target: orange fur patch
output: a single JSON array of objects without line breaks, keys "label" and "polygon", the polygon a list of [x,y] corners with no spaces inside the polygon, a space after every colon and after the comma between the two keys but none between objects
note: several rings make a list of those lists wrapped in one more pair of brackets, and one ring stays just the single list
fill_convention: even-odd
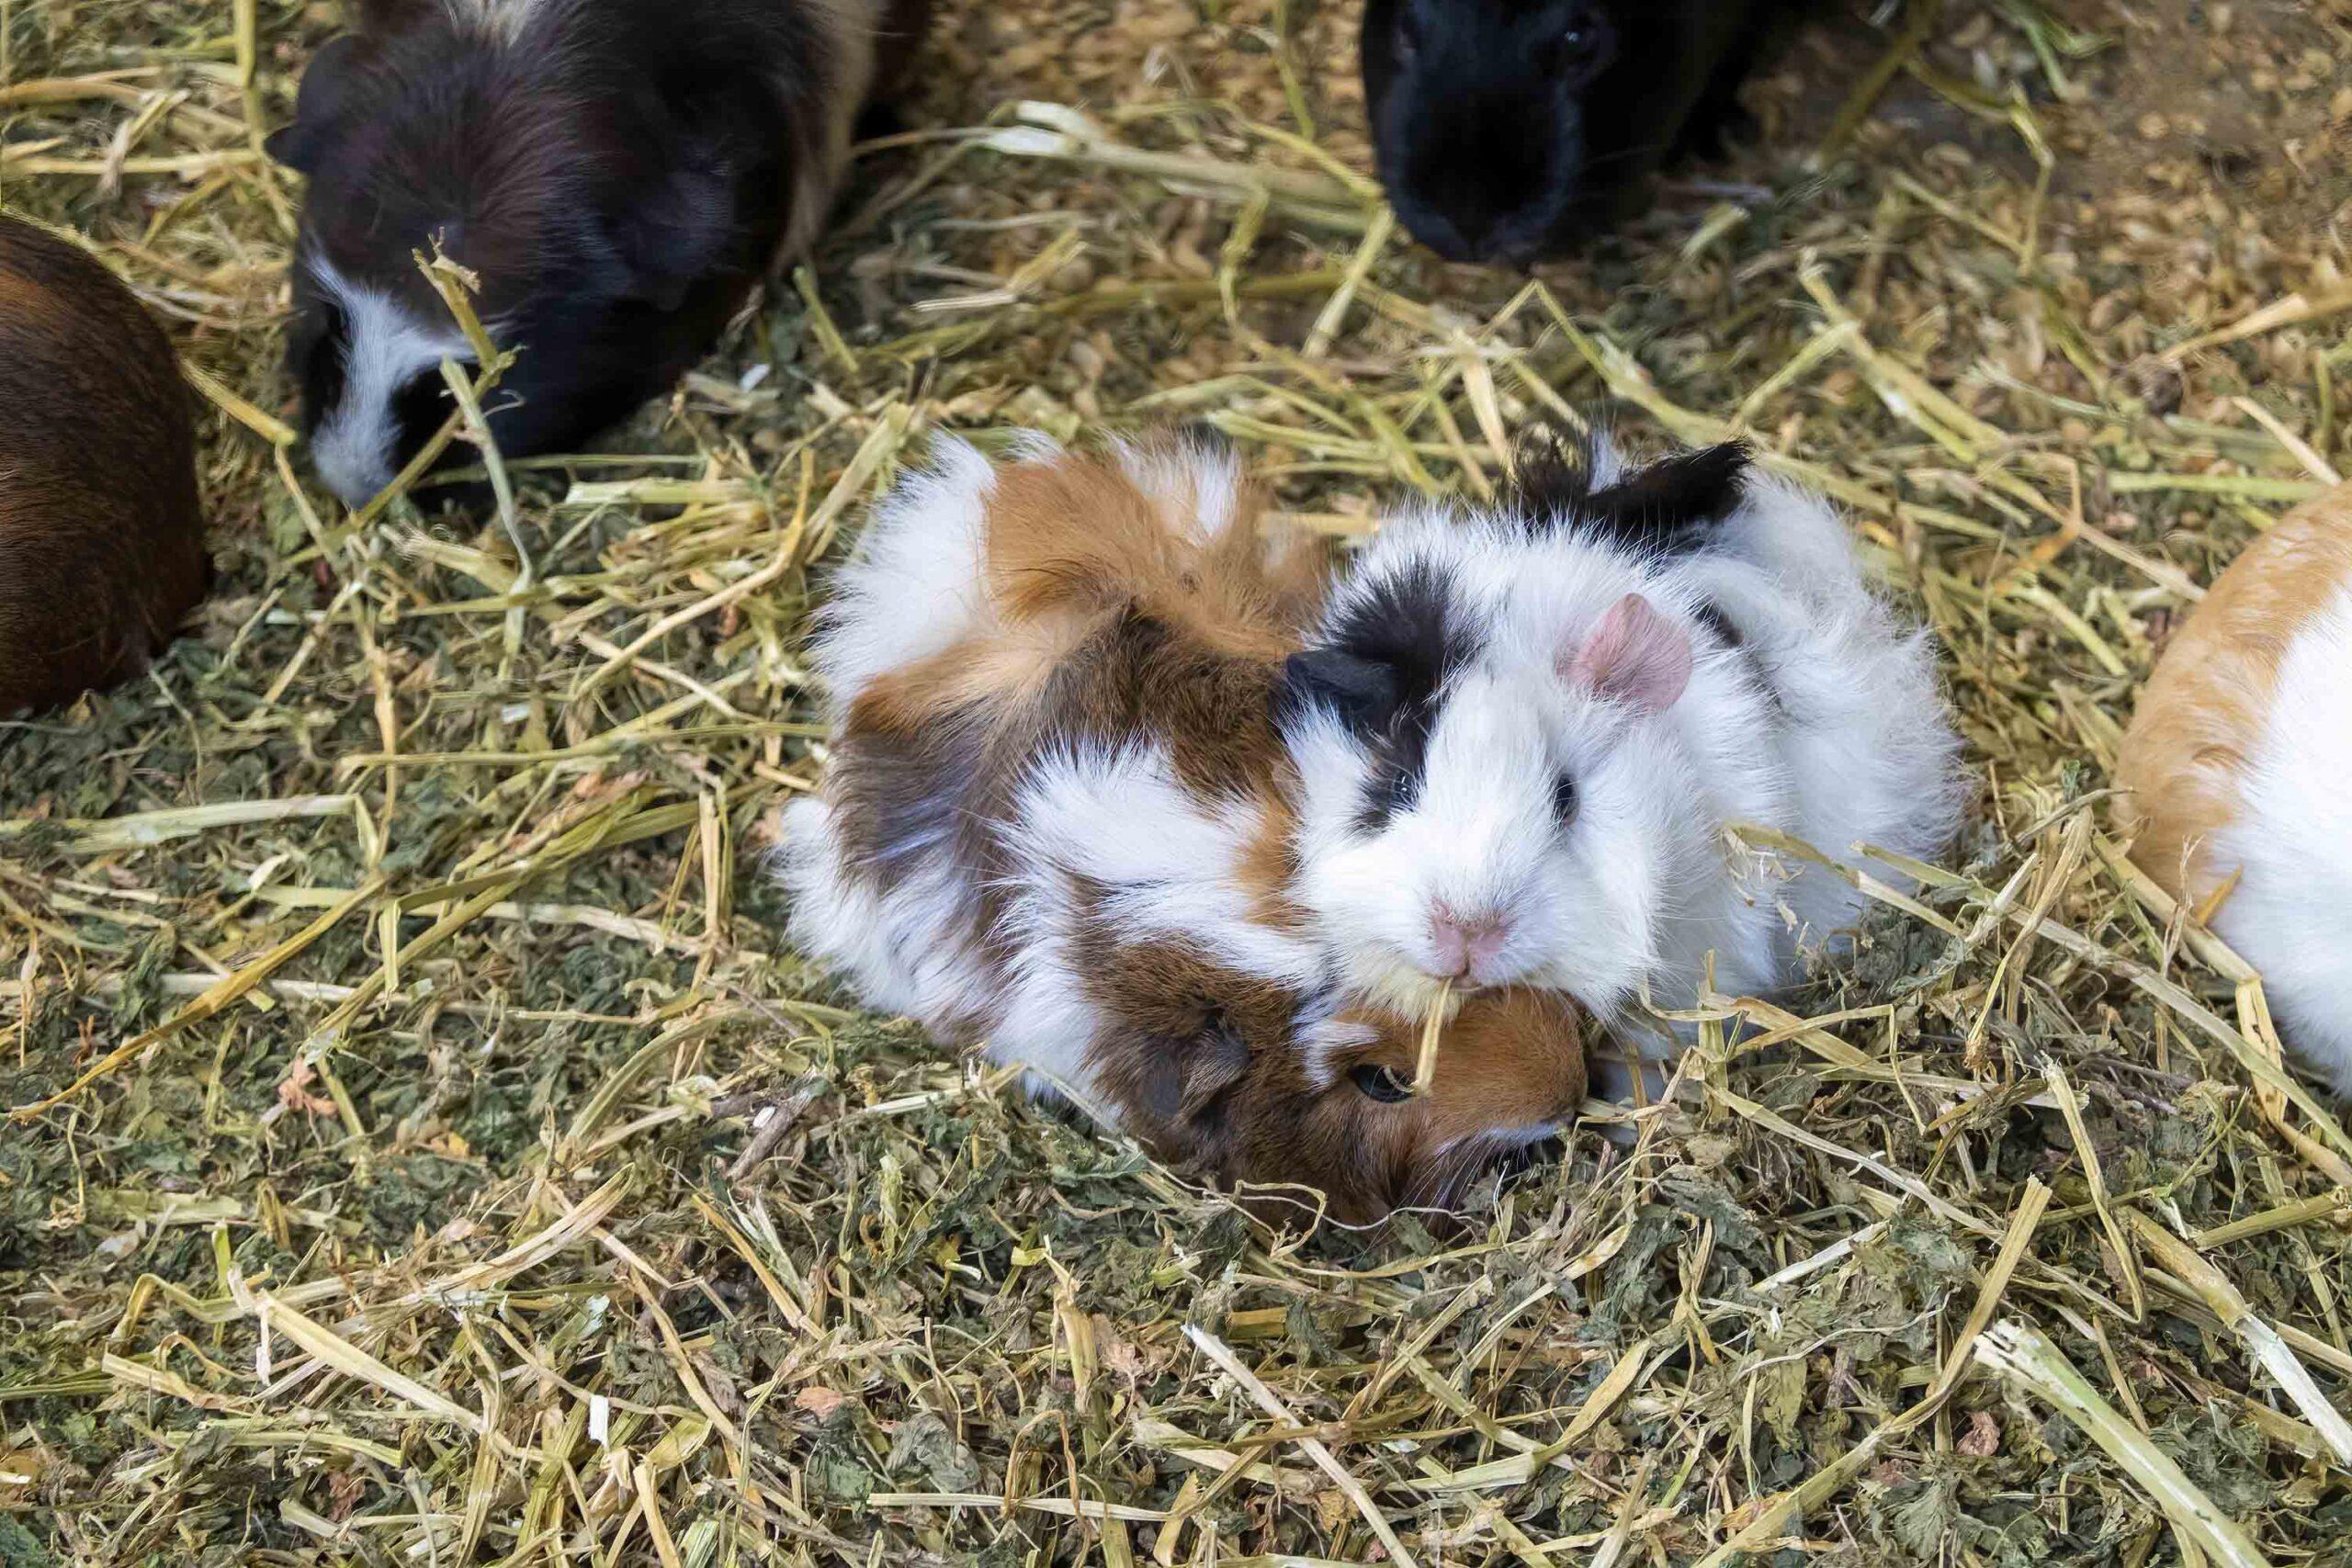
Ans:
[{"label": "orange fur patch", "polygon": [[2252,542],[2222,575],[2172,640],[2143,693],[2119,753],[2117,784],[2131,792],[2118,806],[2118,819],[2135,835],[2132,859],[2170,893],[2201,898],[2234,868],[2213,865],[2203,846],[2239,809],[2241,777],[2267,716],[2280,662],[2303,624],[2325,606],[2352,571],[2352,485],[2322,495],[2291,512],[2267,535]]}]

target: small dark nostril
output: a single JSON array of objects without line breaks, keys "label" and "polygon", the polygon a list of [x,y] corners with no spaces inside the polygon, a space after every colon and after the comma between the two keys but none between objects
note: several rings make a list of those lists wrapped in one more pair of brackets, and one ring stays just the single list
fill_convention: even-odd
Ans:
[{"label": "small dark nostril", "polygon": [[1520,1177],[1542,1166],[1556,1163],[1566,1155],[1566,1141],[1555,1135],[1532,1142],[1518,1144],[1500,1150],[1488,1161],[1486,1168],[1490,1173],[1508,1179]]}]

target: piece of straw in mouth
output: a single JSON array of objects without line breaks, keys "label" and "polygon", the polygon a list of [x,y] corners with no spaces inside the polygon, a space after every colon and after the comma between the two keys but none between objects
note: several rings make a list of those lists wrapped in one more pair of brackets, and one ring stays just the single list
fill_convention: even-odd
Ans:
[{"label": "piece of straw in mouth", "polygon": [[1424,1021],[1414,1077],[1412,1083],[1412,1095],[1419,1097],[1426,1093],[1433,1081],[1440,1043],[1452,1003],[1452,980],[1442,981]]}]

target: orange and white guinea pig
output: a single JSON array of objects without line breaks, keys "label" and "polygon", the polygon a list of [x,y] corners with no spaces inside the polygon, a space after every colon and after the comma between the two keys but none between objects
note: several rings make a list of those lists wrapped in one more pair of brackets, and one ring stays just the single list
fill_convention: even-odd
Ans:
[{"label": "orange and white guinea pig", "polygon": [[2142,696],[2119,756],[2120,815],[2135,836],[2132,858],[2167,890],[2199,904],[2221,895],[2211,929],[2259,971],[2285,1040],[2340,1092],[2352,1093],[2352,1011],[2342,1003],[2342,977],[2352,962],[2352,484],[2301,505],[2243,551],[2171,640]]},{"label": "orange and white guinea pig", "polygon": [[1307,915],[1288,897],[1290,815],[1270,705],[1280,669],[1320,604],[1328,568],[1320,547],[1265,537],[1260,502],[1220,446],[1170,440],[1083,457],[1031,436],[1006,468],[952,438],[879,507],[822,612],[813,655],[831,701],[831,754],[820,792],[786,811],[782,863],[797,943],[847,973],[870,1004],[913,1016],[941,1040],[984,1039],[996,1060],[1023,1063],[1165,1156],[1234,1187],[1303,1186],[1326,1193],[1335,1218],[1369,1223],[1399,1205],[1453,1208],[1472,1181],[1562,1128],[1587,1086],[1577,1013],[1566,999],[1526,991],[1481,993],[1446,1030],[1432,1088],[1412,1094],[1419,1022],[1348,1004]]}]

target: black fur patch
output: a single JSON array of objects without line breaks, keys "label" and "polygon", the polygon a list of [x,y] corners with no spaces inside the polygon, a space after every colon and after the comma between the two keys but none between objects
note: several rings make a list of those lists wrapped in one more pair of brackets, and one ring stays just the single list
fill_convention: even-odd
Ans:
[{"label": "black fur patch", "polygon": [[1312,708],[1332,712],[1372,749],[1374,762],[1357,824],[1366,832],[1376,830],[1417,795],[1425,767],[1428,741],[1444,683],[1476,653],[1471,632],[1453,610],[1453,586],[1430,566],[1419,562],[1351,591],[1314,648],[1288,661],[1275,696],[1278,720]]},{"label": "black fur patch", "polygon": [[1589,451],[1555,433],[1532,442],[1521,457],[1510,503],[1536,532],[1564,527],[1642,554],[1669,556],[1696,553],[1706,548],[1722,522],[1740,502],[1752,456],[1744,442],[1731,442],[1681,453],[1630,471],[1611,486],[1595,490]]},{"label": "black fur patch", "polygon": [[1361,36],[1361,62],[1376,165],[1398,220],[1419,240],[1448,259],[1518,265],[1566,254],[1643,205],[1651,176],[1675,148],[1701,142],[1736,104],[1737,90],[1788,0],[1367,0]]}]

